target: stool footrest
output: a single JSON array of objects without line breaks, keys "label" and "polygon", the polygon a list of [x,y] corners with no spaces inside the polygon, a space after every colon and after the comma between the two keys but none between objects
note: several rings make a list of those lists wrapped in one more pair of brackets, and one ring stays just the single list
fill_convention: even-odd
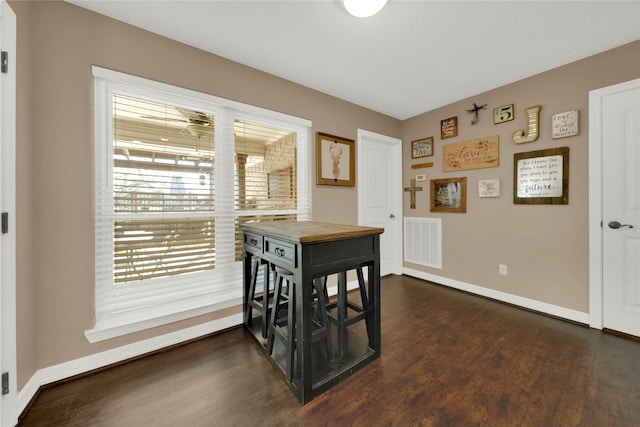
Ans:
[{"label": "stool footrest", "polygon": [[366,316],[366,312],[361,312],[353,316],[347,317],[340,322],[340,320],[332,315],[328,315],[328,320],[332,323],[339,326],[342,325],[346,326],[350,326],[362,320],[365,320]]},{"label": "stool footrest", "polygon": [[[354,303],[350,301],[346,301],[346,306],[351,309],[358,312],[362,312],[366,310],[361,306]],[[326,305],[327,310],[331,310],[337,308],[338,304],[337,302],[333,302]]]}]

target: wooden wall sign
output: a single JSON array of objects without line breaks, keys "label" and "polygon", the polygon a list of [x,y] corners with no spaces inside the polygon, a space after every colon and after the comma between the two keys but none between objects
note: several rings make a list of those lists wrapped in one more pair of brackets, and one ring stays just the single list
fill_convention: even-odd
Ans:
[{"label": "wooden wall sign", "polygon": [[568,204],[569,170],[569,146],[514,154],[514,204]]},{"label": "wooden wall sign", "polygon": [[415,164],[411,165],[411,168],[414,169],[424,168],[433,166],[433,162],[425,162],[427,163],[423,163]]},{"label": "wooden wall sign", "polygon": [[499,135],[487,137],[459,143],[449,144],[443,146],[443,171],[446,172],[475,169],[499,167]]},{"label": "wooden wall sign", "polygon": [[456,115],[447,119],[441,120],[441,139],[444,139],[454,137],[458,135],[458,119]]},{"label": "wooden wall sign", "polygon": [[412,153],[412,159],[429,156],[433,156],[433,137],[427,137],[429,138],[424,138],[417,140],[411,141]]}]

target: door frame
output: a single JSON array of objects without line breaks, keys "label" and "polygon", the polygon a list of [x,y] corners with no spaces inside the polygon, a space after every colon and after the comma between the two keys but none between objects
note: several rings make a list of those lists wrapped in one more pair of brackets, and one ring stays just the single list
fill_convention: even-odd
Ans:
[{"label": "door frame", "polygon": [[[389,187],[393,193],[391,197],[392,203],[397,209],[395,227],[395,233],[391,236],[387,236],[387,240],[392,244],[394,248],[390,271],[393,274],[402,275],[402,269],[403,259],[402,252],[403,248],[402,199],[402,139],[391,137],[362,129],[357,129],[357,139],[356,152],[357,164],[356,166],[358,186],[362,185],[364,179],[363,166],[361,160],[363,156],[361,154],[364,146],[367,140],[371,140],[391,146],[393,155],[392,162],[394,170],[390,172],[392,182]],[[362,226],[363,220],[363,203],[362,192],[358,190],[358,224]]]},{"label": "door frame", "polygon": [[0,425],[15,425],[17,421],[17,385],[16,344],[16,216],[15,212],[16,184],[16,64],[17,24],[16,15],[5,0],[0,0],[0,11],[1,50],[8,52],[8,72],[0,74],[0,173],[1,177],[0,202],[0,211],[9,213],[9,233],[1,235],[0,242],[0,362],[1,372],[9,372],[9,393],[0,397]]},{"label": "door frame", "polygon": [[603,329],[603,231],[603,168],[602,159],[603,147],[602,132],[603,98],[616,93],[626,91],[640,86],[640,78],[629,81],[589,91],[589,324],[591,328]]}]

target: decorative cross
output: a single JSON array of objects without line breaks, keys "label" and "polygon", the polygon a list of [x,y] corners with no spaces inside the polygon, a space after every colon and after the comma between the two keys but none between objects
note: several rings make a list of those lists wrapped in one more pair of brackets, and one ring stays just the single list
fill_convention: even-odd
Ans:
[{"label": "decorative cross", "polygon": [[471,122],[472,125],[476,125],[478,123],[479,119],[479,111],[483,109],[485,109],[488,104],[484,104],[480,106],[479,106],[475,103],[473,103],[473,108],[468,110],[465,110],[469,113],[473,113],[474,117]]},{"label": "decorative cross", "polygon": [[415,210],[416,206],[416,193],[417,191],[421,191],[424,189],[421,187],[415,187],[416,181],[415,179],[411,179],[411,186],[409,187],[405,187],[404,190],[406,192],[411,192],[411,203],[410,208]]}]

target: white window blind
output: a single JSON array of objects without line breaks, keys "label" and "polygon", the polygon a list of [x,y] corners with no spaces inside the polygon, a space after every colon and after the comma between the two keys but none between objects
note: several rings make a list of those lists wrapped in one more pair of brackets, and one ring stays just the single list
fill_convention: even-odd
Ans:
[{"label": "white window blind", "polygon": [[[205,113],[115,94],[113,98],[113,169],[114,213],[119,216],[114,225],[114,284],[215,269],[215,223],[210,214],[214,209],[214,187],[213,170],[214,148],[213,116]],[[155,214],[156,219],[145,219],[146,213]]]},{"label": "white window blind", "polygon": [[156,326],[158,317],[167,317],[167,313],[197,314],[239,303],[242,293],[242,246],[240,224],[244,222],[309,219],[309,182],[308,171],[308,121],[135,77],[94,67],[96,110],[96,329],[108,329],[116,325],[144,324],[144,319],[157,319],[149,325]]},{"label": "white window blind", "polygon": [[237,216],[236,227],[236,261],[242,260],[242,231],[239,224],[251,222],[261,222],[291,220],[296,220],[298,213],[297,180],[297,159],[296,154],[297,134],[288,130],[262,125],[244,120],[235,120],[234,129],[236,166],[235,171],[235,197],[234,204]]}]

